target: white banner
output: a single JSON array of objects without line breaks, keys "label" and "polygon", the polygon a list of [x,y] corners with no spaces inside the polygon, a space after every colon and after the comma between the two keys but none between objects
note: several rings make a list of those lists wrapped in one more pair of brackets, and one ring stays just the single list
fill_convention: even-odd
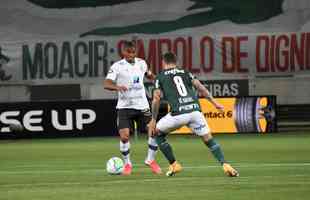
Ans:
[{"label": "white banner", "polygon": [[[179,65],[191,71],[201,79],[244,79],[254,76],[277,76],[310,75],[310,32],[300,32],[296,33],[258,34],[249,34],[186,36],[166,36],[137,38],[137,42],[138,56],[146,59],[149,65],[155,73],[161,70],[161,58],[162,54],[168,51],[172,51],[176,53],[178,57]],[[88,40],[90,39],[84,39],[68,41],[45,41],[18,43],[4,43],[0,44],[1,48],[0,55],[0,84],[53,84],[76,83],[94,83],[103,80],[111,64],[121,58],[119,50],[123,43],[124,39],[131,39],[129,38],[116,38],[112,38]]]}]

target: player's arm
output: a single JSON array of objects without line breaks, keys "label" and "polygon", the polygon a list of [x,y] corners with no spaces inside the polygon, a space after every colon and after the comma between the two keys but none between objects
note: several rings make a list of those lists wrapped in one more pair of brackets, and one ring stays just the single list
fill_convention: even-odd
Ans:
[{"label": "player's arm", "polygon": [[153,98],[151,108],[152,106],[152,120],[153,118],[156,122],[159,113],[160,101],[161,97],[161,93],[160,89],[155,89],[153,93]]},{"label": "player's arm", "polygon": [[104,89],[115,91],[126,91],[129,89],[125,86],[115,84],[115,82],[117,79],[118,75],[118,71],[116,66],[114,65],[112,65],[107,75],[105,80],[103,82]]},{"label": "player's arm", "polygon": [[129,89],[125,86],[119,85],[117,85],[112,81],[114,80],[109,79],[105,79],[103,83],[104,89],[115,91],[126,91]]},{"label": "player's arm", "polygon": [[209,101],[219,110],[223,111],[224,107],[216,101],[205,86],[197,79],[193,79],[192,82],[193,86],[197,89],[199,93]]},{"label": "player's arm", "polygon": [[142,63],[143,69],[145,72],[145,77],[150,80],[154,81],[156,76],[154,75],[151,69],[148,65],[145,60],[142,60],[141,65]]},{"label": "player's arm", "polygon": [[153,97],[151,107],[152,114],[152,118],[148,125],[148,132],[150,136],[154,136],[156,133],[155,129],[156,125],[156,121],[159,113],[160,102],[161,94],[161,90],[159,89],[155,89],[153,92]]},{"label": "player's arm", "polygon": [[153,81],[154,79],[155,81],[155,77],[156,77],[153,72],[149,69],[146,71],[145,77],[146,75],[146,79],[147,78]]}]

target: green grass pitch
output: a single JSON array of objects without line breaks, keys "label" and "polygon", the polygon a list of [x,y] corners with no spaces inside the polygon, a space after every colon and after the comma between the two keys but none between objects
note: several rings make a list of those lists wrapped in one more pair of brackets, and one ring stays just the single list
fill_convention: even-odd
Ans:
[{"label": "green grass pitch", "polygon": [[[198,137],[188,136],[169,136],[169,141],[173,145],[176,156],[184,168],[183,172],[172,177],[153,175],[143,163],[147,148],[145,136],[136,141],[132,140],[131,152],[134,166],[132,175],[127,177],[108,175],[105,170],[105,163],[111,156],[119,156],[119,145],[118,138],[89,138],[67,139],[5,140],[0,141],[0,200],[7,200],[138,200],[165,200],[169,199],[182,200],[206,199],[213,200],[223,199],[236,200],[258,200],[265,199],[286,200],[309,199],[310,195],[310,134],[292,134],[242,135],[214,135],[222,147],[226,157],[240,172],[240,177],[236,178],[226,177],[223,173],[222,169],[215,161],[208,150],[202,143]],[[158,158],[159,163],[165,171],[168,165],[160,152]]]}]

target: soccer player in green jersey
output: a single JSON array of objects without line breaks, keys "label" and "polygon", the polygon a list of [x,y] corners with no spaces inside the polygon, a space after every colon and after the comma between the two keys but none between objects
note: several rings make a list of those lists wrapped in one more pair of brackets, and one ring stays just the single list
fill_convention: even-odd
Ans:
[{"label": "soccer player in green jersey", "polygon": [[[181,171],[183,167],[177,162],[173,153],[171,145],[167,142],[166,137],[168,133],[186,124],[196,135],[200,136],[213,155],[223,167],[224,172],[226,175],[234,177],[239,176],[239,173],[225,161],[223,153],[219,145],[212,136],[206,120],[201,112],[200,105],[196,94],[196,90],[206,98],[219,110],[223,113],[223,106],[214,99],[206,88],[202,85],[200,81],[193,76],[190,72],[176,66],[176,57],[173,53],[169,52],[163,55],[163,70],[156,77],[152,103],[152,118],[148,125],[149,127],[149,134],[152,136],[156,136],[156,141],[158,144],[159,148],[169,162],[170,164],[169,169],[166,175],[171,176]],[[156,123],[159,110],[161,96],[163,96],[165,100],[167,100],[170,106],[170,112]]]}]

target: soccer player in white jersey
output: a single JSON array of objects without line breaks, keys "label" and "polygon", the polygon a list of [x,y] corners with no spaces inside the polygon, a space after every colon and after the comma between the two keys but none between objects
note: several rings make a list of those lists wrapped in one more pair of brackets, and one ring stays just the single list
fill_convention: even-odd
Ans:
[{"label": "soccer player in white jersey", "polygon": [[[154,80],[154,75],[148,68],[146,62],[142,59],[136,57],[136,47],[134,42],[129,41],[125,41],[122,50],[123,59],[116,62],[111,66],[104,82],[104,88],[110,90],[118,91],[118,100],[116,108],[117,110],[117,124],[120,137],[120,151],[123,157],[125,165],[123,171],[123,175],[130,175],[132,171],[132,163],[130,159],[130,129],[132,128],[134,119],[142,128],[147,129],[147,125],[151,118],[151,114],[144,86],[144,76],[150,79]],[[148,153],[144,163],[151,168],[153,173],[160,174],[161,170],[159,166],[155,161],[155,157],[158,147],[157,143],[153,137],[148,137]]]},{"label": "soccer player in white jersey", "polygon": [[[194,88],[211,102],[217,109],[221,111],[223,110],[223,106],[216,101],[210,94],[208,90],[201,84],[199,80],[194,77],[191,73],[186,70],[176,66],[176,56],[170,52],[163,55],[163,69],[156,77],[152,105],[152,119],[149,124],[149,135],[156,135],[156,140],[159,146],[159,148],[169,162],[170,166],[166,175],[171,176],[181,171],[182,167],[176,160],[171,147],[169,143],[167,142],[166,137],[168,133],[180,127],[185,125],[189,126],[196,135],[200,136],[205,144],[210,150],[213,155],[223,167],[225,173],[229,176],[239,176],[238,172],[228,164],[224,158],[224,156],[220,146],[212,136],[206,120],[201,112],[199,101]],[[161,92],[170,105],[170,111],[167,115],[160,119],[156,125],[157,116],[159,111],[159,105],[161,97]]]}]

